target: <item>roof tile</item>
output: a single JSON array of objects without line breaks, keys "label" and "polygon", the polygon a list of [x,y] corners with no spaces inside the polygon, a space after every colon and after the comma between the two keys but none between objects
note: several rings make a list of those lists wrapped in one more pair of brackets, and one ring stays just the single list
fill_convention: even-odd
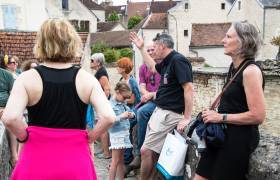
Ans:
[{"label": "roof tile", "polygon": [[222,39],[223,39],[228,29],[230,28],[231,24],[232,23],[213,23],[209,24],[192,24],[192,30],[191,41],[190,46],[216,46],[223,45],[222,43]]}]

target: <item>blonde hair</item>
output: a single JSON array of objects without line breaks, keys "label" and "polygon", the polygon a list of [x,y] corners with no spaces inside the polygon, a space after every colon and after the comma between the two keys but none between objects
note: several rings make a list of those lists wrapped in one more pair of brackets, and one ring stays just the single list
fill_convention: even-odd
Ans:
[{"label": "blonde hair", "polygon": [[74,28],[67,20],[61,19],[47,19],[42,25],[40,30],[37,34],[36,42],[34,48],[34,54],[36,58],[46,61],[59,62],[69,62],[78,55],[81,51],[82,44],[80,36],[77,33]]}]

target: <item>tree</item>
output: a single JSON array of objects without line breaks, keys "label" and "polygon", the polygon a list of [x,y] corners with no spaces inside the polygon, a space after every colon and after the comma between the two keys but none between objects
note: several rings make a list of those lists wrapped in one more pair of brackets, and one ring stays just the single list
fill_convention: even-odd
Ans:
[{"label": "tree", "polygon": [[280,34],[278,35],[273,37],[271,41],[272,46],[273,45],[278,46],[278,52],[276,56],[276,60],[280,60]]},{"label": "tree", "polygon": [[122,48],[124,49],[120,49],[119,52],[120,53],[119,58],[126,57],[132,58],[133,54],[132,49],[130,48]]},{"label": "tree", "polygon": [[118,21],[119,19],[119,18],[118,14],[114,11],[108,16],[107,21]]},{"label": "tree", "polygon": [[104,51],[109,47],[103,42],[99,42],[97,43],[93,45],[92,44],[91,50],[91,54],[98,53],[104,53]]},{"label": "tree", "polygon": [[143,18],[142,16],[135,15],[137,16],[132,16],[128,21],[128,29],[132,29],[134,27],[140,22],[144,19]]}]

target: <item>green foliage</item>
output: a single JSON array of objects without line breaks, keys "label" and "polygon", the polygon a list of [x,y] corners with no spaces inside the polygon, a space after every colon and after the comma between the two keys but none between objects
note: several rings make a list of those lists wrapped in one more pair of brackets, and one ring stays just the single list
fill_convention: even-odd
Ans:
[{"label": "green foliage", "polygon": [[91,54],[98,53],[104,53],[104,51],[109,47],[103,42],[99,42],[91,46]]},{"label": "green foliage", "polygon": [[271,41],[271,44],[276,46],[280,46],[280,35],[276,36],[274,36]]},{"label": "green foliage", "polygon": [[117,55],[116,50],[107,48],[104,53],[105,59],[106,62],[109,63],[115,62],[117,59]]},{"label": "green foliage", "polygon": [[119,19],[119,18],[118,14],[114,11],[107,17],[107,21],[118,21]]},{"label": "green foliage", "polygon": [[143,20],[143,18],[144,17],[140,16],[135,15],[137,16],[132,16],[128,21],[128,29],[131,29],[137,25],[137,24]]},{"label": "green foliage", "polygon": [[130,48],[122,48],[124,49],[120,49],[119,52],[120,53],[119,58],[126,57],[132,58],[133,54],[132,49]]},{"label": "green foliage", "polygon": [[102,53],[104,54],[106,63],[110,63],[114,62],[119,59],[123,57],[127,57],[132,58],[133,54],[132,49],[130,48],[117,49],[111,48],[106,44],[102,42],[99,42],[91,46],[91,54],[98,53]]}]

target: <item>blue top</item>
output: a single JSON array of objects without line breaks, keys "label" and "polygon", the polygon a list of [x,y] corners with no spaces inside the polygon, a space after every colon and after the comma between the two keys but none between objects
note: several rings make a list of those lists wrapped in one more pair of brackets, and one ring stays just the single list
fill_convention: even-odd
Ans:
[{"label": "blue top", "polygon": [[121,119],[120,115],[125,112],[127,111],[131,111],[131,110],[125,103],[119,102],[112,98],[110,100],[111,106],[114,111],[116,115],[116,120],[112,127],[109,130],[110,133],[114,133],[124,131],[129,131],[130,126],[129,119]]},{"label": "blue top", "polygon": [[133,94],[134,94],[136,99],[133,105],[132,103],[130,106],[130,108],[132,108],[141,101],[141,97],[140,92],[138,85],[138,84],[135,78],[131,75],[128,82],[129,82],[129,84]]}]

